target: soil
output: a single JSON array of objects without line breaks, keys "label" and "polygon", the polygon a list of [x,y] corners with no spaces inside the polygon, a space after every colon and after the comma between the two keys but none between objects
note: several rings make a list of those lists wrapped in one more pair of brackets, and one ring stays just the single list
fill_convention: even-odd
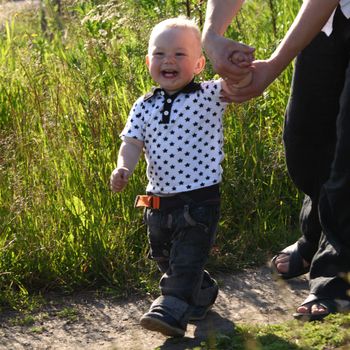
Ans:
[{"label": "soil", "polygon": [[139,320],[143,313],[147,311],[152,301],[151,296],[130,298],[126,300],[117,300],[113,297],[103,296],[97,292],[86,292],[67,297],[52,295],[46,296],[47,304],[38,311],[25,318],[14,312],[1,312],[0,317],[0,350],[16,349],[97,350],[103,349],[114,350],[150,350],[159,347],[160,350],[182,350],[198,346],[200,342],[217,333],[225,334],[233,330],[235,325],[247,323],[272,324],[292,319],[291,314],[307,295],[308,289],[307,280],[305,276],[287,282],[275,279],[267,267],[262,267],[257,269],[248,269],[236,274],[223,274],[215,275],[220,287],[219,296],[213,308],[204,320],[189,324],[184,338],[176,339],[168,338],[160,334],[148,331],[140,327]]},{"label": "soil", "polygon": [[[307,281],[305,276],[286,282],[274,279],[267,267],[256,269],[245,270],[237,274],[222,274],[213,276],[219,281],[220,291],[216,303],[205,319],[189,325],[185,337],[178,339],[170,339],[159,334],[147,331],[141,328],[139,324],[139,319],[148,309],[152,301],[151,296],[130,298],[126,300],[116,300],[112,297],[104,296],[97,292],[86,292],[67,297],[56,295],[45,295],[46,305],[36,312],[25,316],[14,311],[0,312],[0,350],[30,349],[83,350],[148,350],[158,348],[162,350],[182,350],[198,346],[201,341],[216,333],[226,333],[232,331],[236,324],[249,323],[258,323],[265,324],[278,323],[291,319],[291,315],[295,308],[307,295],[308,290]],[[38,0],[0,3],[0,25],[21,11],[38,6]]]}]

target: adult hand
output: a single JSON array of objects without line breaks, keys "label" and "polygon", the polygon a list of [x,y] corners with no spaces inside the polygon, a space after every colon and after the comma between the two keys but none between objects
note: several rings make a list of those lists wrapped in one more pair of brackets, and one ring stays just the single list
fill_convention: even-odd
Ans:
[{"label": "adult hand", "polygon": [[[230,80],[233,84],[237,84],[240,81],[252,70],[251,63],[254,58],[253,54],[255,49],[251,47],[223,37],[213,32],[208,32],[203,40],[203,44],[207,54],[212,63],[214,70],[224,79]],[[232,55],[236,52],[242,52],[248,59],[245,64],[234,64],[232,61]]]},{"label": "adult hand", "polygon": [[276,71],[272,61],[268,60],[258,60],[253,62],[253,75],[251,83],[247,86],[243,87],[237,87],[233,81],[228,80],[226,83],[231,86],[229,91],[222,91],[222,100],[226,102],[230,102],[241,103],[250,100],[250,99],[261,95],[264,91],[275,79],[278,75],[280,73]]},{"label": "adult hand", "polygon": [[124,167],[120,167],[122,168],[118,168],[114,169],[111,175],[110,180],[110,187],[113,192],[118,192],[122,191],[127,184],[130,173],[129,169],[128,169]]}]

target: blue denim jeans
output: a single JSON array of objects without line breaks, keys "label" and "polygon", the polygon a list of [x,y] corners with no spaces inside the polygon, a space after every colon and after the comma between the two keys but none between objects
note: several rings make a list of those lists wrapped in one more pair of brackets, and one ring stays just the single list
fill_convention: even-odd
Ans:
[{"label": "blue denim jeans", "polygon": [[214,283],[208,272],[204,270],[215,236],[220,214],[220,204],[200,205],[189,204],[169,211],[156,210],[147,208],[144,215],[144,220],[148,228],[148,235],[150,246],[150,258],[156,261],[160,270],[163,274],[160,281],[161,298],[154,303],[153,307],[162,308],[168,313],[175,317],[178,321],[183,321],[192,305],[207,305],[212,303],[214,290],[209,287]]}]

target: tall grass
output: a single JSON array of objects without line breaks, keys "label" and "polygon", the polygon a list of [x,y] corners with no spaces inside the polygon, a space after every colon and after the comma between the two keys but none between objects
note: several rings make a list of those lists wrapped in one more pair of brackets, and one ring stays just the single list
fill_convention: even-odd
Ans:
[{"label": "tall grass", "polygon": [[[144,63],[148,34],[153,24],[161,18],[176,15],[187,10],[179,1],[112,1],[108,2],[72,1],[64,5],[64,16],[57,25],[57,15],[48,15],[47,33],[41,33],[39,16],[35,11],[29,17],[6,23],[0,31],[0,242],[0,303],[18,307],[33,292],[57,289],[68,291],[93,287],[111,287],[121,295],[155,287],[152,277],[156,268],[147,261],[147,239],[141,213],[133,208],[134,196],[145,191],[144,162],[140,163],[125,193],[111,194],[108,184],[110,173],[115,166],[120,142],[119,135],[134,100],[149,89],[152,84]],[[261,262],[269,253],[293,238],[300,199],[286,173],[281,134],[291,75],[289,68],[262,97],[243,105],[230,107],[226,116],[223,197],[223,211],[217,241],[217,247],[210,263],[220,269],[234,269],[244,264]],[[299,1],[274,2],[275,6],[269,8],[268,3],[252,0],[247,3],[228,33],[232,38],[257,46],[256,57],[267,57],[282,36],[298,7]],[[209,64],[202,78],[214,75]],[[193,16],[203,13],[203,3],[201,12],[194,6]]]}]

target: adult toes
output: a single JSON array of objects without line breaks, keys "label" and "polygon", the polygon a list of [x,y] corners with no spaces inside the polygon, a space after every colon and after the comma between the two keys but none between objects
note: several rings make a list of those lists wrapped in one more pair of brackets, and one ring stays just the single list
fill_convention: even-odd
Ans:
[{"label": "adult toes", "polygon": [[310,309],[309,306],[305,305],[302,305],[298,307],[297,310],[298,313],[302,313],[306,314],[310,313]]},{"label": "adult toes", "polygon": [[327,308],[317,303],[316,303],[312,305],[311,309],[311,313],[314,314],[320,314],[327,313]]}]

